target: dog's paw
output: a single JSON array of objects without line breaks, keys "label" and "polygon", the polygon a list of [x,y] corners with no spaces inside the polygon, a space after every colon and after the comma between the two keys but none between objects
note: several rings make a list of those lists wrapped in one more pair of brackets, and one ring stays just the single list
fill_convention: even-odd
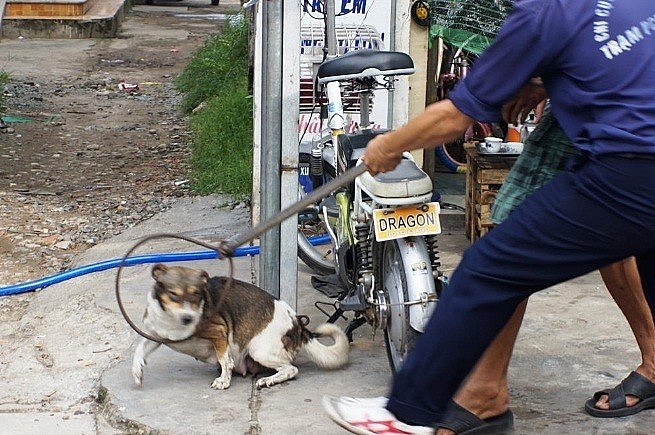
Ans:
[{"label": "dog's paw", "polygon": [[133,373],[133,378],[134,382],[137,387],[142,387],[143,379],[143,375],[142,373],[140,374]]},{"label": "dog's paw", "polygon": [[282,382],[271,377],[263,377],[265,378],[261,378],[256,381],[256,388],[260,389],[263,388],[268,388],[278,384]]},{"label": "dog's paw", "polygon": [[137,362],[134,362],[132,368],[132,374],[134,382],[136,386],[140,387],[142,386],[143,378],[143,367],[144,365]]},{"label": "dog's paw", "polygon": [[222,377],[218,377],[212,382],[211,387],[211,388],[219,390],[223,390],[229,388],[230,384],[230,379],[223,379]]},{"label": "dog's paw", "polygon": [[268,383],[266,378],[261,378],[256,381],[256,388],[260,389],[262,388],[269,387],[272,385]]}]

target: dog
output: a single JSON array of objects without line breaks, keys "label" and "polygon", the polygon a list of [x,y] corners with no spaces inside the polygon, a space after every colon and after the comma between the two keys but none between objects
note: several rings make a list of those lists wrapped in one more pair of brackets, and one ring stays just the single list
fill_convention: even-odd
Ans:
[{"label": "dog", "polygon": [[[312,332],[306,328],[306,316],[298,316],[288,304],[275,298],[257,286],[233,278],[230,285],[227,277],[210,277],[206,271],[184,267],[157,264],[152,267],[151,274],[156,283],[148,295],[148,302],[143,319],[144,331],[155,338],[184,341],[165,344],[171,348],[205,362],[220,365],[220,375],[211,383],[211,388],[220,390],[229,388],[233,371],[244,376],[249,373],[257,375],[262,368],[273,370],[273,375],[260,378],[256,381],[257,388],[268,387],[294,378],[298,372],[298,368],[291,364],[302,349],[315,364],[324,369],[338,369],[348,362],[349,342],[344,332],[334,324],[328,323],[320,325]],[[142,337],[135,350],[132,363],[132,373],[135,384],[141,387],[143,380],[143,372],[147,357],[162,344]],[[330,336],[333,342],[330,346],[320,342],[319,337]]]}]

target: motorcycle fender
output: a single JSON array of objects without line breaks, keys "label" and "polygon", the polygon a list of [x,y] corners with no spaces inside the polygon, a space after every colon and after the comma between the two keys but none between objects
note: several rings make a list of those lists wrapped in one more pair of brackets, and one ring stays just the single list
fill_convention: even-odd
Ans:
[{"label": "motorcycle fender", "polygon": [[[403,265],[407,282],[408,294],[409,301],[425,300],[426,302],[421,304],[413,304],[409,306],[410,325],[416,330],[420,332],[424,332],[426,326],[437,304],[435,282],[431,267],[430,257],[426,246],[425,241],[422,237],[408,237],[406,238],[397,240],[399,248],[403,261]],[[427,302],[429,296],[432,300]]]}]

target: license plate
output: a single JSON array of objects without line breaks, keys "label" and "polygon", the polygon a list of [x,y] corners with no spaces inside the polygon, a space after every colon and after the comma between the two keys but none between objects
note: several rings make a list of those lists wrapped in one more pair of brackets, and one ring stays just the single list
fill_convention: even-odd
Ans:
[{"label": "license plate", "polygon": [[374,224],[376,240],[381,241],[391,240],[411,236],[420,236],[441,233],[441,229],[439,217],[440,206],[437,202],[387,209],[377,209],[373,211]]}]

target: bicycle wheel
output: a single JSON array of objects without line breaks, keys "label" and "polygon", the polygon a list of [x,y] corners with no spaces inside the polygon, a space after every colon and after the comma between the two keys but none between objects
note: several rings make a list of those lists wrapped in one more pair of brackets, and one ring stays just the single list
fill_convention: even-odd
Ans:
[{"label": "bicycle wheel", "polygon": [[493,125],[486,123],[478,123],[476,122],[469,127],[462,138],[436,147],[436,153],[439,160],[446,168],[454,172],[466,172],[466,153],[463,145],[467,142],[483,140],[485,137],[493,135]]},{"label": "bicycle wheel", "polygon": [[[321,275],[327,275],[335,273],[335,266],[333,246],[331,242],[325,245],[320,245],[314,246],[309,240],[307,235],[299,225],[298,236],[297,234],[298,252],[298,257],[309,267],[315,272]],[[323,236],[328,236],[324,232]]]},{"label": "bicycle wheel", "polygon": [[466,166],[466,160],[463,145],[464,141],[461,140],[456,141],[441,145],[436,148],[436,153],[439,160],[446,168],[453,172],[459,172],[460,168]]},{"label": "bicycle wheel", "polygon": [[[322,217],[316,210],[311,210],[304,214],[299,214],[297,239],[298,247],[298,257],[315,272],[322,275],[326,275],[335,273],[334,251],[331,243],[317,245],[313,245],[308,238],[313,237],[321,237],[329,239]],[[301,198],[312,190],[313,186],[309,175],[310,155],[306,153],[299,153],[299,191],[298,196]]]}]

